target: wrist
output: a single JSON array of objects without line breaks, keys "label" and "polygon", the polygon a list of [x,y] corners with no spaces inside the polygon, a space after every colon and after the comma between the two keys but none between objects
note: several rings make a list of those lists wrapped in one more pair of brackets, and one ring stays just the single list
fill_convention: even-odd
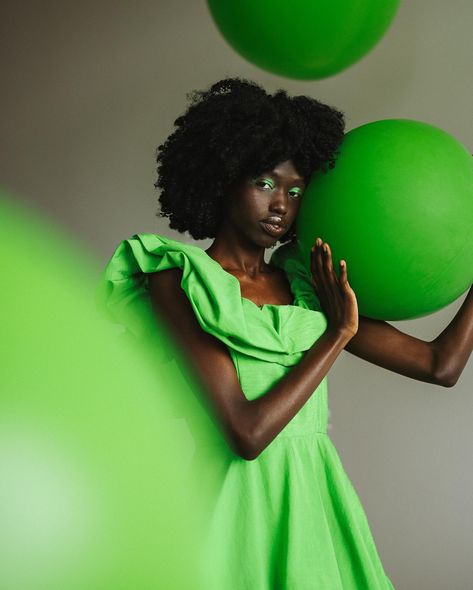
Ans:
[{"label": "wrist", "polygon": [[347,328],[343,327],[328,327],[327,332],[337,343],[341,343],[344,347],[353,337],[355,333]]}]

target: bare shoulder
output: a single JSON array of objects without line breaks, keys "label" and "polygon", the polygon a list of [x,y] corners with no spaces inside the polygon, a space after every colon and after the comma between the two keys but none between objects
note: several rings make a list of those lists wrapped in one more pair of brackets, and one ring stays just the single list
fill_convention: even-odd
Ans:
[{"label": "bare shoulder", "polygon": [[182,269],[176,267],[148,274],[149,288],[153,302],[165,302],[170,299],[170,295],[181,290]]},{"label": "bare shoulder", "polygon": [[203,330],[198,321],[188,297],[181,286],[182,270],[177,267],[149,274],[149,287],[152,305],[155,312],[167,327],[170,334],[184,353],[192,370],[202,386],[202,391],[219,424],[223,427],[227,440],[237,453],[241,451],[240,430],[242,425],[241,418],[248,402],[242,391],[234,365],[226,345],[213,335]]},{"label": "bare shoulder", "polygon": [[182,269],[176,267],[149,274],[149,289],[152,306],[156,314],[160,316],[169,327],[172,328],[172,335],[178,339],[186,348],[196,339],[200,339],[207,335],[202,329],[198,323],[190,302],[181,286],[182,274]]}]

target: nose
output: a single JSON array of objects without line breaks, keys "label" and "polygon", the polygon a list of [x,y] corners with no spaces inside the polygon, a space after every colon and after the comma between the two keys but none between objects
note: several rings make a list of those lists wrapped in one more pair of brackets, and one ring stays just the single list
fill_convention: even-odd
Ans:
[{"label": "nose", "polygon": [[287,211],[288,203],[288,198],[289,198],[284,189],[280,187],[276,190],[273,193],[270,205],[270,210],[277,213],[281,215],[285,215]]}]

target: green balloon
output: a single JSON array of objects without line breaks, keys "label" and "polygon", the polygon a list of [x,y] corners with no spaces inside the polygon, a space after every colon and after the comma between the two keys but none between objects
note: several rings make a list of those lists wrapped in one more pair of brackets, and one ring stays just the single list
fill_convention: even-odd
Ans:
[{"label": "green balloon", "polygon": [[331,246],[334,268],[338,272],[340,259],[346,259],[348,279],[357,296],[360,314],[377,319],[402,320],[420,317],[436,311],[455,300],[473,283],[473,159],[464,146],[444,131],[427,124],[411,120],[380,120],[355,129],[346,134],[334,169],[314,174],[304,195],[296,224],[296,230],[301,251],[308,269],[311,249],[318,235]]},{"label": "green balloon", "polygon": [[333,75],[353,64],[369,51],[381,38],[393,19],[398,6],[399,0],[307,0],[225,0],[208,0],[209,9],[218,28],[230,45],[248,61],[272,73],[296,79],[318,79]]},{"label": "green balloon", "polygon": [[194,554],[201,537],[196,506],[197,492],[185,478],[192,445],[180,420],[175,419],[174,399],[191,397],[188,381],[166,357],[175,353],[165,334],[155,324],[156,341],[137,346],[116,335],[116,330],[95,310],[96,268],[85,254],[53,226],[6,199],[0,199],[1,220],[0,255],[4,281],[0,294],[2,329],[0,357],[0,588],[16,590],[120,590],[162,588],[170,589],[209,588],[201,580]]}]

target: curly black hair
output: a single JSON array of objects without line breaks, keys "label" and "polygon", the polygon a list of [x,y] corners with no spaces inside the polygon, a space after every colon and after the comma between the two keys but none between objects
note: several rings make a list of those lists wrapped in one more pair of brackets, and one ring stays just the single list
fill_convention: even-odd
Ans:
[{"label": "curly black hair", "polygon": [[[239,78],[227,78],[215,83],[207,90],[190,92],[187,96],[191,103],[186,112],[174,122],[176,129],[157,150],[158,179],[154,186],[162,190],[159,199],[162,208],[156,215],[170,218],[170,227],[181,232],[187,231],[196,240],[215,237],[222,220],[225,195],[232,184],[249,175],[258,175],[274,168],[277,164],[290,159],[307,184],[314,170],[326,170],[334,166],[337,150],[344,136],[344,117],[341,112],[307,96],[289,96],[281,89],[271,95],[254,82]],[[283,242],[295,239],[295,231],[291,229],[278,241]]]}]

